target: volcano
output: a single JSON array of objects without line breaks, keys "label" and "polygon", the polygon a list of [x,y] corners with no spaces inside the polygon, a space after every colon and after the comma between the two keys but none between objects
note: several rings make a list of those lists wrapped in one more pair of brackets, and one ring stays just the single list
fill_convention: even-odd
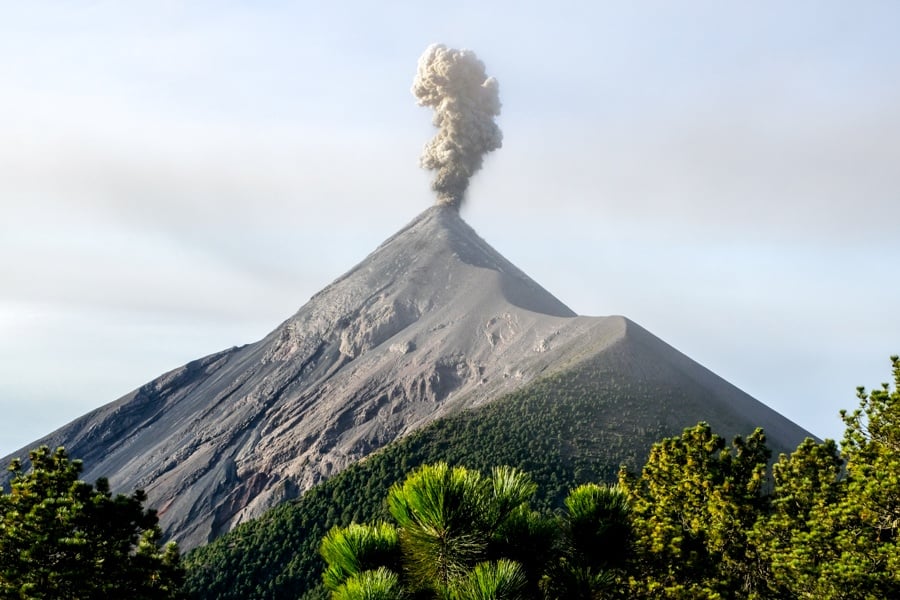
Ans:
[{"label": "volcano", "polygon": [[344,275],[315,295],[293,315],[260,341],[207,356],[165,374],[121,398],[87,414],[28,446],[63,446],[86,464],[85,481],[107,476],[116,491],[146,490],[149,505],[157,508],[165,534],[186,549],[201,545],[284,500],[296,497],[382,447],[441,418],[478,407],[541,378],[580,365],[632,381],[644,381],[689,391],[690,401],[665,407],[660,396],[647,396],[641,409],[648,414],[667,413],[672,433],[705,419],[722,435],[744,434],[761,425],[775,450],[790,450],[810,434],[623,317],[580,317],[498,253],[464,222],[454,207],[436,206],[427,209]]}]

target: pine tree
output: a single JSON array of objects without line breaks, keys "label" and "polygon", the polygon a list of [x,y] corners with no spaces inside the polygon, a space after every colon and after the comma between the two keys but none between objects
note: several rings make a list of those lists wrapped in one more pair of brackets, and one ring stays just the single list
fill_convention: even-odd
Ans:
[{"label": "pine tree", "polygon": [[327,564],[322,577],[334,600],[358,600],[384,597],[459,600],[566,600],[616,598],[616,585],[627,557],[631,534],[626,497],[618,488],[594,484],[582,485],[568,494],[564,513],[543,516],[527,506],[537,487],[525,473],[509,467],[495,467],[489,478],[473,470],[439,463],[419,468],[390,490],[387,506],[396,524],[354,525],[332,529],[322,541],[320,551]]},{"label": "pine tree", "polygon": [[635,532],[636,562],[631,580],[632,594],[650,598],[697,598],[750,597],[763,585],[758,576],[763,558],[746,535],[764,509],[765,499],[762,493],[769,454],[762,431],[758,428],[747,439],[735,438],[730,449],[726,447],[725,440],[712,432],[708,423],[685,429],[681,436],[664,439],[654,445],[640,476],[633,476],[624,471],[620,471],[620,484],[628,495]]},{"label": "pine tree", "polygon": [[63,447],[53,451],[44,446],[29,453],[31,468],[27,473],[19,460],[14,460],[8,469],[13,473],[10,492],[0,494],[0,598],[52,599],[57,600],[129,598],[143,600],[177,598],[182,575],[178,549],[173,543],[160,548],[161,533],[154,511],[142,508],[146,498],[141,490],[131,495],[113,495],[105,478],[98,480],[95,486],[77,479],[83,467],[80,461],[70,459]]},{"label": "pine tree", "polygon": [[846,428],[842,444],[843,457],[846,462],[846,495],[831,516],[836,527],[835,535],[841,554],[839,560],[822,566],[822,578],[831,585],[842,589],[842,598],[900,598],[900,470],[900,357],[892,356],[893,390],[888,382],[870,392],[858,387],[859,407],[852,412],[841,411]]}]

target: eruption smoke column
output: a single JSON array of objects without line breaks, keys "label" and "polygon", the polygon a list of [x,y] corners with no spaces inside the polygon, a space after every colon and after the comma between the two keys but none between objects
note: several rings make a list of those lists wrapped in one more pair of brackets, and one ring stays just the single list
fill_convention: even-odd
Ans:
[{"label": "eruption smoke column", "polygon": [[459,208],[472,175],[481,168],[484,154],[502,147],[502,134],[494,119],[500,112],[499,90],[497,80],[486,76],[484,65],[472,51],[451,49],[441,44],[432,44],[420,58],[412,90],[420,106],[431,106],[434,110],[433,124],[439,129],[436,135],[425,147],[419,163],[424,168],[437,171],[431,187],[438,195],[437,203]]}]

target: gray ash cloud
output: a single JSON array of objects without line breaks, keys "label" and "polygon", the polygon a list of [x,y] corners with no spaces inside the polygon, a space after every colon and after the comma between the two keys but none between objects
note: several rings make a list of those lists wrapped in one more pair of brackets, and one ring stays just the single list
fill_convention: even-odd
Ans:
[{"label": "gray ash cloud", "polygon": [[472,51],[452,49],[440,44],[432,44],[419,59],[417,73],[412,89],[419,105],[432,107],[434,111],[433,124],[439,129],[434,138],[426,144],[419,162],[424,169],[437,171],[431,187],[437,194],[437,203],[458,208],[463,201],[471,176],[482,167],[484,154],[502,147],[502,134],[494,119],[500,112],[499,88],[497,80],[486,75],[484,65]]}]

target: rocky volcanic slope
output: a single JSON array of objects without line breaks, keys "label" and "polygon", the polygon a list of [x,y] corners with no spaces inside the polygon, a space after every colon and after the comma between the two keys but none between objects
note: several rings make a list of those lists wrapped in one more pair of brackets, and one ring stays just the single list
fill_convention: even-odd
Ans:
[{"label": "rocky volcanic slope", "polygon": [[63,445],[86,465],[85,480],[107,476],[115,490],[145,489],[167,535],[188,549],[204,543],[288,498],[292,498],[386,444],[441,417],[483,403],[522,386],[538,376],[559,371],[590,358],[609,360],[630,377],[665,378],[674,372],[696,384],[701,415],[694,406],[684,414],[687,422],[703,419],[703,402],[727,405],[731,412],[767,429],[770,438],[791,448],[807,433],[621,317],[579,317],[486,244],[450,207],[431,207],[379,247],[361,263],[319,293],[263,340],[196,360],[79,419],[31,445]]}]

